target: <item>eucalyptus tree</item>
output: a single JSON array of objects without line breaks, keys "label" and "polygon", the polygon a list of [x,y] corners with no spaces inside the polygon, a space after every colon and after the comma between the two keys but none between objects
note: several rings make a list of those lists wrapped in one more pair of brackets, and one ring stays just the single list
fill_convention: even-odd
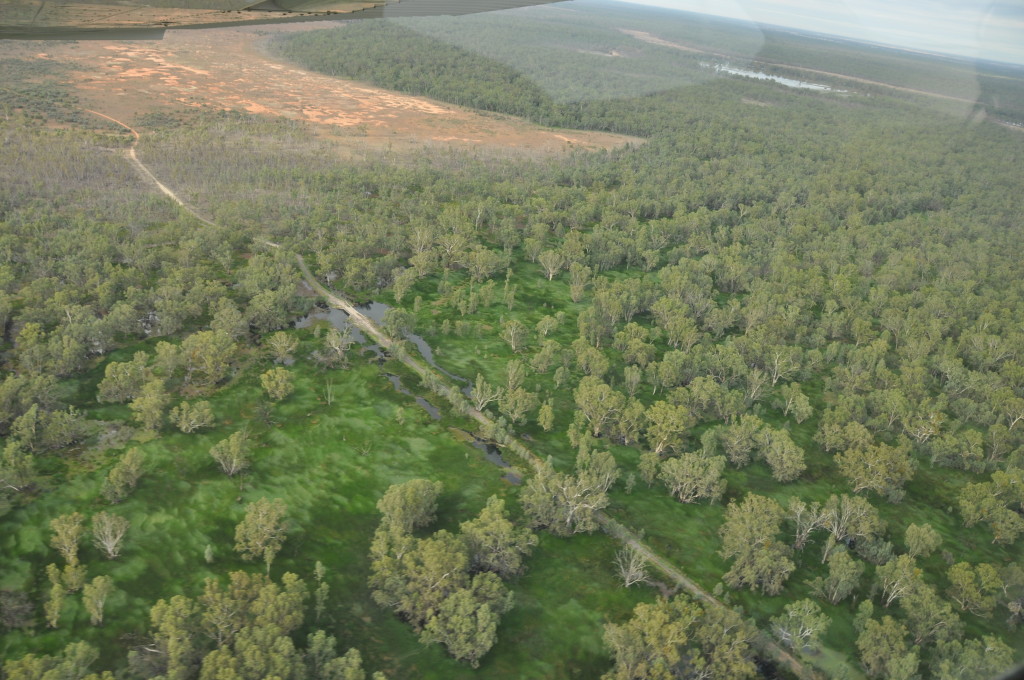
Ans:
[{"label": "eucalyptus tree", "polygon": [[383,515],[382,522],[402,533],[407,534],[418,528],[428,526],[434,521],[437,509],[437,500],[443,488],[442,483],[421,479],[414,479],[403,483],[392,485],[378,502],[377,507]]},{"label": "eucalyptus tree", "polygon": [[786,605],[781,615],[772,618],[772,631],[784,645],[797,650],[814,650],[820,646],[820,638],[831,624],[831,619],[823,613],[818,605],[809,599],[804,599]]},{"label": "eucalyptus tree", "polygon": [[246,561],[261,558],[265,562],[268,575],[271,564],[286,538],[288,529],[286,517],[287,507],[281,499],[270,499],[263,497],[254,502],[247,504],[245,517],[235,528],[235,548]]},{"label": "eucalyptus tree", "polygon": [[618,477],[619,471],[613,457],[606,451],[581,451],[577,458],[575,474],[556,472],[548,462],[529,478],[521,494],[523,509],[533,526],[546,528],[557,535],[568,536],[576,533],[593,531],[597,526],[595,514],[608,505],[608,490]]},{"label": "eucalyptus tree", "polygon": [[124,537],[130,525],[129,519],[113,513],[102,511],[92,516],[91,520],[94,545],[102,550],[107,559],[114,559],[120,555]]},{"label": "eucalyptus tree", "polygon": [[109,576],[102,575],[96,577],[83,587],[83,603],[90,617],[90,623],[94,626],[99,626],[103,624],[105,603],[114,591],[113,582]]},{"label": "eucalyptus tree", "polygon": [[150,432],[158,432],[164,424],[167,408],[171,402],[171,396],[165,388],[165,380],[154,378],[145,384],[138,395],[129,405],[134,417],[143,429]]},{"label": "eucalyptus tree", "polygon": [[916,676],[920,660],[918,652],[907,643],[907,628],[889,616],[884,616],[881,620],[867,619],[858,637],[856,643],[860,658],[868,677],[889,680],[910,680]]},{"label": "eucalyptus tree", "polygon": [[942,536],[929,524],[909,524],[905,531],[905,542],[907,549],[907,553],[913,558],[920,557],[927,557],[939,547],[942,543]]},{"label": "eucalyptus tree", "polygon": [[171,422],[183,432],[188,433],[211,426],[215,419],[210,402],[203,400],[194,402],[182,402],[170,410],[169,417]]},{"label": "eucalyptus tree", "polygon": [[594,376],[584,376],[574,392],[575,401],[577,406],[590,426],[593,436],[597,437],[609,426],[626,405],[625,397]]},{"label": "eucalyptus tree", "polygon": [[725,456],[706,457],[700,452],[695,453],[684,453],[677,457],[667,459],[661,463],[658,477],[668,488],[673,497],[684,503],[691,503],[704,500],[714,503],[720,499],[725,490],[726,482],[722,476],[725,466]]},{"label": "eucalyptus tree", "polygon": [[538,539],[528,528],[518,528],[508,517],[504,501],[492,495],[477,517],[460,525],[461,536],[466,543],[474,568],[492,571],[505,579],[523,572],[525,557],[529,556]]},{"label": "eucalyptus tree", "polygon": [[291,373],[286,369],[280,366],[275,366],[259,376],[261,386],[271,400],[276,401],[280,401],[287,398],[295,389]]},{"label": "eucalyptus tree", "polygon": [[124,500],[137,485],[144,471],[145,454],[138,447],[133,447],[124,453],[110,470],[102,487],[102,494],[109,503],[115,504]]},{"label": "eucalyptus tree", "polygon": [[827,557],[828,573],[823,577],[817,577],[809,583],[813,592],[834,605],[847,598],[859,588],[860,581],[865,569],[865,565],[853,558],[847,550],[835,550]]},{"label": "eucalyptus tree", "polygon": [[53,533],[50,540],[50,545],[60,553],[68,565],[78,565],[78,550],[79,544],[85,532],[84,523],[85,517],[80,513],[74,512],[69,514],[61,515],[51,520],[50,526]]},{"label": "eucalyptus tree", "polygon": [[238,430],[215,444],[210,450],[210,455],[218,465],[223,473],[231,478],[245,471],[251,465],[251,451],[252,447],[247,430]]},{"label": "eucalyptus tree", "polygon": [[795,565],[789,558],[790,547],[783,541],[778,539],[784,515],[782,507],[772,499],[754,494],[748,494],[741,502],[733,501],[726,507],[725,520],[719,531],[722,541],[720,553],[723,558],[733,560],[731,567],[723,577],[724,582],[734,588],[745,587],[758,590],[769,595],[778,594]]}]

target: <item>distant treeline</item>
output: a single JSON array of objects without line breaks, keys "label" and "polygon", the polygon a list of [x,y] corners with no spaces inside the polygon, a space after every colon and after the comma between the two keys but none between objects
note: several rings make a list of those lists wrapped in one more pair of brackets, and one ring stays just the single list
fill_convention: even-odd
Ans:
[{"label": "distant treeline", "polygon": [[[526,117],[542,124],[622,129],[594,119],[594,106],[695,85],[716,77],[711,65],[726,62],[877,95],[917,96],[909,93],[821,74],[811,76],[805,69],[828,72],[971,102],[1003,120],[1024,121],[1024,70],[1013,66],[912,54],[893,49],[819,39],[812,36],[755,29],[745,24],[695,15],[681,22],[678,14],[655,8],[632,8],[625,14],[618,3],[602,3],[565,12],[542,6],[521,12],[463,17],[456,21],[427,18],[397,21],[359,21],[336,31],[291,34],[277,43],[283,55],[314,70],[471,107]],[[953,112],[970,116],[961,100]],[[932,103],[948,107],[952,102],[938,99]],[[631,117],[619,109],[617,116]]]},{"label": "distant treeline", "polygon": [[[457,47],[394,22],[361,21],[339,30],[314,31],[291,36],[278,42],[276,47],[284,57],[322,73],[370,82],[376,85],[478,109],[523,117],[542,125],[601,130],[644,136],[675,127],[683,120],[691,118],[681,107],[700,115],[694,105],[709,97],[719,98],[718,89],[700,89],[699,83],[683,89],[673,88],[651,94],[637,91],[636,96],[607,98],[595,97],[578,101],[565,101],[565,94],[553,95],[514,68],[482,55]],[[591,65],[574,70],[580,87],[607,74]],[[555,70],[566,69],[566,60],[560,58],[549,66]],[[567,62],[596,57],[569,54]],[[730,84],[720,83],[727,90]]]},{"label": "distant treeline", "polygon": [[559,116],[553,101],[536,85],[512,68],[449,45],[392,22],[363,21],[339,30],[318,31],[304,34],[298,40],[286,40],[278,43],[281,52],[288,58],[315,70],[331,75],[362,80],[418,95],[428,96],[468,107],[526,117],[537,120],[553,120]]}]

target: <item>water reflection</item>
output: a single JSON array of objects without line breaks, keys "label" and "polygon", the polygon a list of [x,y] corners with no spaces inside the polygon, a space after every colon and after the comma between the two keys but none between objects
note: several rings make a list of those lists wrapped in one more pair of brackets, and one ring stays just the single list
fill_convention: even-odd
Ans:
[{"label": "water reflection", "polygon": [[425,399],[412,393],[404,387],[399,376],[392,374],[386,374],[387,378],[399,393],[409,396],[413,396],[417,404],[426,410],[430,417],[435,421],[440,420],[441,416],[440,410],[435,406]]},{"label": "water reflection", "polygon": [[364,333],[356,326],[350,322],[348,314],[341,309],[317,306],[309,315],[300,318],[295,321],[295,328],[308,328],[319,322],[326,322],[338,330],[343,332],[347,331],[355,344],[361,345],[363,349],[373,352],[377,358],[383,358],[384,354],[378,344],[367,344],[368,340]]},{"label": "water reflection", "polygon": [[[468,379],[449,372],[435,362],[433,349],[423,337],[414,333],[407,333],[403,337],[414,345],[428,364],[452,380],[463,383],[469,383]],[[390,307],[386,304],[377,301],[355,306],[359,311],[382,326],[385,313]]]},{"label": "water reflection", "polygon": [[501,478],[516,486],[521,483],[522,477],[517,472],[513,471],[510,464],[502,456],[500,451],[497,447],[478,438],[470,432],[460,429],[472,446],[484,453],[486,460],[499,467],[506,469],[508,471]]},{"label": "water reflection", "polygon": [[832,87],[816,83],[807,82],[770,74],[762,72],[732,67],[725,65],[715,65],[714,68],[716,72],[742,76],[754,78],[760,80],[768,80],[799,89],[805,89],[817,91],[827,91],[841,93],[848,92],[845,90],[839,90]]}]

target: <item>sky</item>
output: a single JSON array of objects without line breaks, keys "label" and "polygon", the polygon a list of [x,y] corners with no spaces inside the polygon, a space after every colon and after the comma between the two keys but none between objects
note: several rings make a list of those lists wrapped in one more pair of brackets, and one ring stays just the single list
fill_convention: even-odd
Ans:
[{"label": "sky", "polygon": [[635,0],[627,1],[807,30],[906,48],[1024,64],[1024,0],[1004,0],[997,2],[977,0]]}]

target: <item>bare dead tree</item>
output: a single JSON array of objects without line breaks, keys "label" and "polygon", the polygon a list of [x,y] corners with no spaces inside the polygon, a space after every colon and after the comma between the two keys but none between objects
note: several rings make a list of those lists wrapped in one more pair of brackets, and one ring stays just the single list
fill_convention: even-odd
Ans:
[{"label": "bare dead tree", "polygon": [[93,516],[92,521],[93,542],[96,547],[102,550],[108,559],[113,559],[119,556],[123,539],[129,527],[129,520],[113,513],[101,512]]},{"label": "bare dead tree", "polygon": [[635,548],[631,546],[626,546],[616,552],[615,562],[620,576],[626,588],[638,583],[646,583],[650,580],[647,571],[647,559]]}]

